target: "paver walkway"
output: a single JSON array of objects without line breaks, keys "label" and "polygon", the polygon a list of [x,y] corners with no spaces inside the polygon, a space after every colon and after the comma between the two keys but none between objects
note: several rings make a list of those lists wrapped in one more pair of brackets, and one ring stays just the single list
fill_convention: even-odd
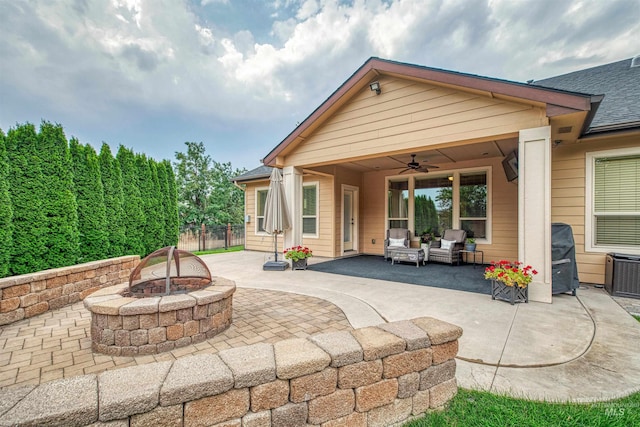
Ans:
[{"label": "paver walkway", "polygon": [[100,372],[110,369],[159,361],[172,360],[189,354],[214,353],[226,348],[242,346],[262,342],[273,342],[287,338],[304,337],[321,332],[330,332],[352,329],[343,312],[330,302],[318,298],[275,291],[237,288],[233,302],[234,309],[232,326],[212,339],[159,354],[131,357],[119,357],[91,353],[90,326],[91,316],[81,302],[0,328],[0,387],[37,384],[60,378]]}]

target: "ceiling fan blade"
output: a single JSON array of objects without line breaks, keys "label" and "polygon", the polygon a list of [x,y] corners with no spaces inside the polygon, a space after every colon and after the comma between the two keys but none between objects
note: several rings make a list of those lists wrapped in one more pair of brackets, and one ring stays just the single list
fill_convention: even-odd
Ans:
[{"label": "ceiling fan blade", "polygon": [[409,168],[405,169],[399,172],[399,174],[402,174],[408,171],[412,170],[412,168]]},{"label": "ceiling fan blade", "polygon": [[422,167],[429,168],[439,168],[439,166],[432,165],[428,165],[429,164],[425,165],[422,165]]}]

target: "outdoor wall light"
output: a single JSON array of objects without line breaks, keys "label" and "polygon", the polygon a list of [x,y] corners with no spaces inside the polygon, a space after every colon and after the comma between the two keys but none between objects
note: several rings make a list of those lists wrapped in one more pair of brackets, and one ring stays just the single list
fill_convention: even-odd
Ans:
[{"label": "outdoor wall light", "polygon": [[381,90],[380,85],[378,81],[374,81],[376,82],[372,82],[369,86],[371,91],[375,91],[378,96],[381,92]]}]

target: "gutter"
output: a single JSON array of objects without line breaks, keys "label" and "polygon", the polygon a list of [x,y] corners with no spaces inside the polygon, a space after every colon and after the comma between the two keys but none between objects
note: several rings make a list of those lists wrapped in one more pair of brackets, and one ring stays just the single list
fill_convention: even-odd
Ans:
[{"label": "gutter", "polygon": [[602,101],[606,95],[592,95],[590,103],[591,103],[591,108],[588,113],[586,117],[580,132],[580,135],[584,136],[589,130],[591,124]]}]

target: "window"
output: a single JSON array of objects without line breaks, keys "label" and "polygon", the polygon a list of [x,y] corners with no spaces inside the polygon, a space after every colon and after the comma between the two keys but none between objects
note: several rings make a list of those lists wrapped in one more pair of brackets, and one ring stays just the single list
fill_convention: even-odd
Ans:
[{"label": "window", "polygon": [[261,233],[266,233],[264,229],[264,219],[265,207],[268,190],[265,188],[256,189],[256,234]]},{"label": "window", "polygon": [[414,222],[415,226],[414,235],[419,236],[429,230],[433,232],[444,229],[451,228],[452,220],[452,191],[453,181],[446,176],[430,178],[416,178],[414,192]]},{"label": "window", "polygon": [[586,249],[604,252],[615,249],[640,253],[640,149],[629,149],[613,150],[587,154],[587,180],[592,179],[587,184],[587,226],[585,230]]},{"label": "window", "polygon": [[307,184],[303,185],[303,209],[302,228],[303,236],[318,236],[318,186],[316,182],[312,184]]},{"label": "window", "polygon": [[486,238],[487,220],[487,181],[485,172],[476,172],[472,173],[461,173],[459,177],[459,194],[460,228],[467,230],[467,237],[482,238]]},{"label": "window", "polygon": [[388,228],[409,228],[408,219],[408,214],[409,210],[408,203],[409,196],[408,185],[408,179],[389,180],[388,187]]},{"label": "window", "polygon": [[441,234],[447,229],[465,229],[469,237],[481,239],[483,243],[490,243],[490,207],[488,203],[490,199],[490,168],[451,171],[444,175],[416,175],[405,178],[389,178],[387,185],[387,228],[409,228],[415,237],[422,235],[426,231],[437,232]]}]

